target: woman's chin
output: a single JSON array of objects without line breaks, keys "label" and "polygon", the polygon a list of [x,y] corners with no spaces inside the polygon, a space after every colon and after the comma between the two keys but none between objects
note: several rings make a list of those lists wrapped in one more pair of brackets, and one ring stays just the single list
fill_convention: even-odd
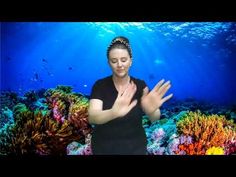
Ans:
[{"label": "woman's chin", "polygon": [[124,73],[116,73],[116,76],[122,78],[126,76],[128,74]]}]

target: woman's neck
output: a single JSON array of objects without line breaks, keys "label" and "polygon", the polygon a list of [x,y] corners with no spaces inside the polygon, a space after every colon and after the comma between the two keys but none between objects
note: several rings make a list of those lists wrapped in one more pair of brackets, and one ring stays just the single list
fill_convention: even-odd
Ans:
[{"label": "woman's neck", "polygon": [[117,77],[114,75],[112,77],[113,81],[116,85],[125,86],[130,82],[130,77],[131,76],[127,75],[124,77],[123,78]]}]

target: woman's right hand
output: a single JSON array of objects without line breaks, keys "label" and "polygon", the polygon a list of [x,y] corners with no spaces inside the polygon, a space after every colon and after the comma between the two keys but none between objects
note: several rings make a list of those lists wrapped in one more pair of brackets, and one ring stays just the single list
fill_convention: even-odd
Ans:
[{"label": "woman's right hand", "polygon": [[131,82],[128,86],[126,90],[122,93],[123,92],[118,92],[118,95],[113,105],[112,110],[114,116],[117,117],[122,117],[126,115],[137,103],[137,100],[133,100],[131,103],[131,101],[135,93],[136,93],[137,87],[133,81],[131,81]]}]

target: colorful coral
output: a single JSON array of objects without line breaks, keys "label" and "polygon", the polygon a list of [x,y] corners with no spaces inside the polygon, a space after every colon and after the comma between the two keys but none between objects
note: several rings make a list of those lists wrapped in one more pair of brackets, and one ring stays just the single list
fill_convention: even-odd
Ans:
[{"label": "colorful coral", "polygon": [[66,120],[67,120],[73,124],[77,129],[84,137],[92,131],[91,125],[88,122],[88,100],[87,98],[77,94],[71,92],[71,87],[63,86],[59,86],[55,89],[50,89],[45,92],[46,99],[49,106],[52,110],[52,117],[57,120],[57,121],[63,123],[65,119]]},{"label": "colorful coral", "polygon": [[[15,105],[12,112],[13,112],[14,123],[8,126],[3,130],[0,131],[0,146],[1,154],[40,154],[44,155],[49,154],[60,154],[62,155],[67,153],[66,148],[69,143],[76,141],[83,144],[87,141],[86,138],[88,134],[93,130],[87,119],[88,115],[87,111],[88,105],[88,99],[82,96],[81,94],[71,93],[71,88],[66,86],[60,86],[55,89],[48,89],[44,94],[46,97],[46,102],[40,104],[41,109],[37,106],[33,108],[31,103],[27,104],[19,103]],[[90,152],[86,148],[83,152]],[[38,100],[33,99],[35,104]],[[31,96],[35,94],[27,94]]]},{"label": "colorful coral", "polygon": [[[145,127],[146,133],[147,131],[148,144],[147,148],[148,154],[158,155],[162,154],[171,155],[204,155],[213,153],[217,154],[223,153],[226,155],[232,154],[236,152],[236,125],[232,120],[228,120],[225,116],[213,114],[214,115],[207,115],[203,114],[199,111],[195,112],[183,111],[178,114],[172,117],[167,121],[165,123],[161,123],[161,121],[157,121],[149,127]],[[224,151],[220,151],[221,147]],[[217,150],[212,147],[217,147]],[[176,129],[174,128],[176,125]]]},{"label": "colorful coral", "polygon": [[[0,155],[15,154],[38,154],[45,155],[49,154],[88,155],[92,155],[91,146],[91,139],[92,127],[88,122],[88,99],[81,94],[72,92],[72,88],[67,86],[59,86],[54,89],[43,90],[39,92],[29,92],[23,97],[18,97],[14,94],[1,95],[1,105],[4,105],[0,111],[0,124]],[[148,154],[155,155],[198,155],[223,154],[227,155],[236,153],[236,123],[229,119],[233,118],[232,110],[222,109],[221,113],[224,115],[210,114],[213,112],[219,113],[213,106],[200,112],[200,111],[193,112],[185,111],[189,108],[185,105],[183,111],[179,112],[182,108],[174,107],[168,112],[164,112],[162,119],[151,123],[147,116],[143,116],[143,125],[147,135],[148,143],[147,148]],[[190,108],[194,110],[199,106],[202,108],[199,103]],[[11,99],[10,103],[7,99]]]},{"label": "colorful coral", "polygon": [[17,95],[17,93],[9,91],[2,91],[1,89],[0,96],[0,108],[4,108],[6,107],[10,109],[12,109],[18,102],[19,104],[19,99]]},{"label": "colorful coral", "polygon": [[185,145],[180,145],[179,148],[186,151],[186,153],[195,154],[203,154],[207,151],[206,150],[212,147],[223,147],[227,148],[236,138],[236,127],[232,120],[228,120],[222,115],[208,115],[208,116],[203,114],[199,111],[195,112],[189,112],[178,121],[177,124],[178,133],[181,134],[187,135],[192,137],[194,142],[193,144],[187,146]]},{"label": "colorful coral", "polygon": [[67,155],[92,155],[93,153],[92,154],[91,141],[91,134],[88,134],[85,139],[85,144],[83,144],[73,141],[75,142],[70,143],[67,147]]},{"label": "colorful coral", "polygon": [[1,109],[0,120],[0,131],[3,127],[3,130],[6,124],[10,124],[14,122],[13,113],[8,107],[3,108]]},{"label": "colorful coral", "polygon": [[214,146],[212,147],[208,149],[207,148],[206,155],[224,155],[224,149],[221,147],[216,147]]},{"label": "colorful coral", "polygon": [[57,122],[49,117],[49,115],[43,115],[41,111],[37,111],[33,112],[29,111],[26,111],[19,113],[18,117],[22,117],[21,121],[22,119],[27,121],[24,123],[18,122],[12,127],[8,133],[12,135],[6,140],[5,147],[7,150],[6,154],[39,154],[43,155],[50,154],[66,154],[66,147],[71,141],[76,140],[80,140],[82,137],[74,132],[72,127],[68,121],[61,125]]},{"label": "colorful coral", "polygon": [[84,145],[80,143],[77,142],[73,142],[67,146],[67,155],[92,155],[92,151],[91,146],[90,144],[84,144]]},{"label": "colorful coral", "polygon": [[188,144],[182,143],[184,144],[179,144],[178,148],[179,149],[175,151],[176,154],[181,155],[204,155],[205,153],[205,151],[203,147],[201,142],[193,142],[195,143]]}]

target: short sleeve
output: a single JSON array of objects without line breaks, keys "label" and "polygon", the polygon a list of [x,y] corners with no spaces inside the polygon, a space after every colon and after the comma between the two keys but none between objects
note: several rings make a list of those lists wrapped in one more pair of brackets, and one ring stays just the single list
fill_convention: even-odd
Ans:
[{"label": "short sleeve", "polygon": [[100,80],[96,81],[92,88],[91,95],[90,94],[90,99],[98,99],[102,100],[102,88]]},{"label": "short sleeve", "polygon": [[132,78],[132,79],[135,83],[137,87],[136,97],[137,96],[136,98],[139,100],[142,96],[143,94],[143,90],[147,85],[145,81],[140,79]]},{"label": "short sleeve", "polygon": [[146,82],[144,80],[140,80],[140,85],[142,90],[147,86]]}]

